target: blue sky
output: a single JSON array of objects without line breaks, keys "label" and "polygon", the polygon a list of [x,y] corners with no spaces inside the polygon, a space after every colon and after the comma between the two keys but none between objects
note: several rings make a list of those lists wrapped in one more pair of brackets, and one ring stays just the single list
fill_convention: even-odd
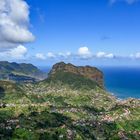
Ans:
[{"label": "blue sky", "polygon": [[[1,56],[6,60],[22,62],[28,62],[33,63],[37,65],[51,65],[56,62],[61,61],[71,62],[80,65],[90,64],[91,65],[128,65],[132,66],[135,65],[139,65],[140,57],[140,0],[23,0],[8,0],[14,3],[14,1],[18,1],[19,5],[23,5],[20,2],[24,2],[24,10],[26,14],[26,18],[23,19],[28,23],[24,29],[27,29],[26,36],[24,40],[19,39],[16,43],[18,47],[12,42],[12,46],[4,52],[4,54],[6,53],[5,57]],[[7,53],[14,56],[12,58],[6,57]],[[0,43],[3,54],[3,49],[6,46]],[[12,52],[21,52],[18,55]],[[20,17],[24,16],[22,11]],[[15,3],[15,7],[18,6]],[[14,15],[15,18],[18,15]],[[0,33],[2,30],[0,27]]]}]

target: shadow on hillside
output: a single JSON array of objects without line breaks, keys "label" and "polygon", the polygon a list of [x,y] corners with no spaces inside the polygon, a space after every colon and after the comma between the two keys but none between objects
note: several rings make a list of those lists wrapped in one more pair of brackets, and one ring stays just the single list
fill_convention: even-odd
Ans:
[{"label": "shadow on hillside", "polygon": [[65,136],[68,135],[67,130],[71,131],[71,138],[74,139],[74,132],[77,132],[81,137],[85,139],[86,137],[89,138],[95,139],[94,135],[90,132],[91,128],[90,127],[85,125],[85,126],[78,125],[78,126],[73,124],[73,120],[70,118],[62,114],[55,112],[52,113],[47,111],[43,111],[39,113],[35,111],[33,112],[32,112],[27,116],[23,114],[22,113],[19,117],[19,124],[21,128],[25,128],[27,130],[34,128],[34,129],[38,134],[41,140],[45,139],[44,138],[49,140],[50,139],[59,139],[60,134],[61,135]]},{"label": "shadow on hillside", "polygon": [[98,109],[94,107],[87,106],[83,106],[83,109],[90,113],[92,113],[98,115],[101,113],[99,112],[105,112],[104,108]]},{"label": "shadow on hillside", "polygon": [[0,86],[0,98],[4,97],[5,93],[5,89],[4,88]]}]

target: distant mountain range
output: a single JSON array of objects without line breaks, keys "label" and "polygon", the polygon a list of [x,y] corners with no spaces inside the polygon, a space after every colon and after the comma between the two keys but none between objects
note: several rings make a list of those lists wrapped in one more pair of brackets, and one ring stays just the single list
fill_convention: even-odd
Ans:
[{"label": "distant mountain range", "polygon": [[8,80],[18,82],[33,82],[45,79],[47,76],[48,75],[44,72],[43,72],[40,70],[35,66],[31,64],[22,63],[20,64],[13,62],[11,63],[7,61],[0,61],[0,79],[3,80]]}]

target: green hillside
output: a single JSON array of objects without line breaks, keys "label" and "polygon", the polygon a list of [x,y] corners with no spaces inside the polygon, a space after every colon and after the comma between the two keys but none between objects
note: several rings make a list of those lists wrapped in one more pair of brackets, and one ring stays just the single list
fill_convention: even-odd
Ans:
[{"label": "green hillside", "polygon": [[139,140],[140,134],[140,100],[134,99],[123,100],[121,101],[112,96],[99,86],[96,82],[89,79],[72,73],[62,72],[58,72],[44,81],[19,85],[13,83],[1,81],[0,86],[1,84],[0,92],[2,95],[0,98],[1,103],[0,114],[0,139],[5,140],[95,140],[122,140],[126,139],[131,140]]},{"label": "green hillside", "polygon": [[15,77],[17,76],[17,80],[19,76],[21,78],[19,79],[25,78],[26,75],[27,79],[29,77],[37,79],[44,79],[47,75],[47,74],[43,72],[33,65],[32,64],[20,63],[22,64],[14,63],[16,62],[11,63],[7,61],[0,61],[0,79],[4,80],[6,79],[10,79],[11,74],[14,78]]},{"label": "green hillside", "polygon": [[98,83],[96,83],[96,82],[82,76],[81,76],[68,72],[58,71],[60,72],[58,72],[52,76],[48,77],[47,81],[46,79],[45,81],[49,83],[54,82],[54,83],[61,82],[63,84],[65,84],[69,86],[74,89],[93,89],[97,86],[99,87]]}]

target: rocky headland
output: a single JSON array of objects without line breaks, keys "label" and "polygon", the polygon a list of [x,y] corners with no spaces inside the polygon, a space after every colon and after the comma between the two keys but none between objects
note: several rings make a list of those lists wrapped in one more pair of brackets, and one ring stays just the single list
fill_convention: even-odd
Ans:
[{"label": "rocky headland", "polygon": [[52,69],[49,74],[48,76],[52,76],[59,72],[63,72],[68,73],[66,72],[72,73],[77,75],[82,76],[89,79],[94,81],[98,83],[102,88],[104,84],[103,75],[103,73],[98,69],[96,67],[86,66],[76,66],[70,63],[67,64],[63,62],[61,62],[56,64],[52,67]]}]

